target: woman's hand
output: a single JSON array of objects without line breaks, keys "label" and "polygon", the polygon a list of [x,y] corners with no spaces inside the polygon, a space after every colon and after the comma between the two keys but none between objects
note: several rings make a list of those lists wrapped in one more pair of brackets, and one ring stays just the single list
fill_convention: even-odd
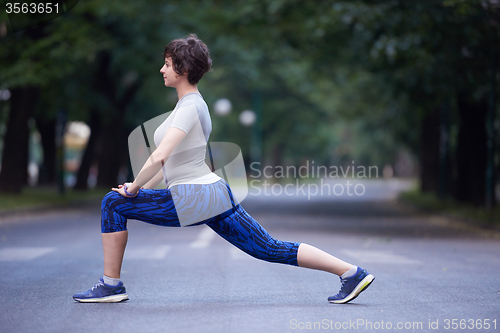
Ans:
[{"label": "woman's hand", "polygon": [[[126,183],[122,185],[118,185],[118,188],[112,188],[113,191],[117,192],[123,196],[128,198],[132,198],[136,197],[139,193],[139,191],[132,196],[127,195],[125,192],[125,185],[129,186],[133,183]],[[141,188],[142,190],[142,187]]]}]

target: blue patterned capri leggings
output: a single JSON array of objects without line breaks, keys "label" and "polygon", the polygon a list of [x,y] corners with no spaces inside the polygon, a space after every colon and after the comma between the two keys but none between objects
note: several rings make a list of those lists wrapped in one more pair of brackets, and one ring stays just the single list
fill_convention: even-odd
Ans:
[{"label": "blue patterned capri leggings", "polygon": [[298,266],[297,261],[297,253],[300,243],[283,241],[273,238],[255,219],[251,217],[235,199],[228,184],[223,179],[212,184],[185,184],[175,185],[168,189],[156,190],[142,189],[136,198],[127,198],[114,191],[109,192],[102,200],[101,211],[101,233],[108,233],[127,230],[127,219],[133,219],[161,226],[175,227],[205,224],[219,235],[244,252],[256,258],[270,262],[280,263]]}]

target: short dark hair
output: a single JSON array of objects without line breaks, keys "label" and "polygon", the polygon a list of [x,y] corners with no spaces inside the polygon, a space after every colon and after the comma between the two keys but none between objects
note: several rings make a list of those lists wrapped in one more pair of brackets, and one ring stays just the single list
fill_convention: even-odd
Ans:
[{"label": "short dark hair", "polygon": [[174,72],[181,75],[188,73],[188,82],[191,84],[197,84],[204,74],[211,70],[212,62],[207,45],[199,39],[196,34],[190,34],[184,38],[172,40],[165,47],[164,54],[164,59],[170,57],[172,58]]}]

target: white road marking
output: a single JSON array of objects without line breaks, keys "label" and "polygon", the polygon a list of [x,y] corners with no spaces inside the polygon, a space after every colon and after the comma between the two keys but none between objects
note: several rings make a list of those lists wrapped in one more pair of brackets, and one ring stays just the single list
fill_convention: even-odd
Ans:
[{"label": "white road marking", "polygon": [[203,226],[203,228],[199,234],[198,233],[197,239],[193,242],[190,243],[190,247],[193,248],[204,248],[208,247],[215,236],[216,235],[214,231],[208,227],[207,226]]},{"label": "white road marking", "polygon": [[7,261],[27,261],[35,259],[45,255],[54,251],[55,251],[55,248],[47,247],[12,247],[10,248],[4,248],[0,250],[0,261],[4,262]]},{"label": "white road marking", "polygon": [[409,259],[401,255],[395,254],[390,251],[386,251],[364,250],[363,251],[357,250],[349,250],[345,249],[341,251],[347,255],[353,257],[357,260],[361,262],[374,263],[397,264],[421,264],[422,262],[417,260]]},{"label": "white road marking", "polygon": [[154,259],[158,260],[160,259],[164,259],[172,247],[168,245],[162,245],[160,246],[150,246],[132,247],[128,247],[125,252],[124,259],[142,259],[147,260]]}]

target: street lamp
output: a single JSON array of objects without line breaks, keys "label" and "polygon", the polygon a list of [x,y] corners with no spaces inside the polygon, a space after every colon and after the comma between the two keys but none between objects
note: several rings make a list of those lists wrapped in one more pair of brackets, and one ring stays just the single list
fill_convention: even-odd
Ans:
[{"label": "street lamp", "polygon": [[[215,114],[221,117],[225,117],[226,116],[231,112],[232,108],[232,104],[229,99],[223,98],[219,98],[214,104],[214,106]],[[222,120],[221,121],[221,141],[226,141],[226,138],[228,131],[226,128],[226,122]],[[210,151],[210,147],[208,142],[208,148]]]},{"label": "street lamp", "polygon": [[244,110],[239,116],[239,120],[242,125],[246,127],[250,127],[251,126],[255,123],[256,119],[256,113],[251,110]]},{"label": "street lamp", "polygon": [[240,113],[239,118],[240,123],[244,126],[252,128],[252,133],[250,143],[250,158],[251,164],[257,162],[258,164],[257,168],[259,168],[260,162],[260,154],[261,156],[260,147],[260,139],[258,131],[259,129],[259,125],[256,112],[249,110],[245,110]]},{"label": "street lamp", "polygon": [[0,90],[0,100],[2,100],[6,101],[10,99],[11,95],[10,91],[7,89],[3,90]]},{"label": "street lamp", "polygon": [[228,115],[231,111],[232,110],[232,106],[231,102],[228,99],[224,98],[220,98],[222,99],[218,99],[214,104],[214,109],[216,114],[220,116],[224,116]]}]

